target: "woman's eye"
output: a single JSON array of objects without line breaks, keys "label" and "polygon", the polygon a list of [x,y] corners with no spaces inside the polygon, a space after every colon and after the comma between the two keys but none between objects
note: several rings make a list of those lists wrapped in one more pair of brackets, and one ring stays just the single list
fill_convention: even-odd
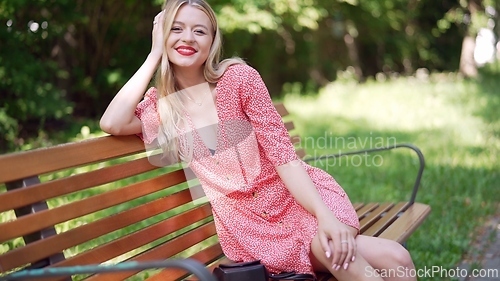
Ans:
[{"label": "woman's eye", "polygon": [[205,35],[207,33],[205,31],[201,30],[195,30],[195,33],[202,35]]},{"label": "woman's eye", "polygon": [[172,31],[176,32],[177,30],[177,32],[182,30],[181,29],[180,27],[172,27],[171,30]]}]

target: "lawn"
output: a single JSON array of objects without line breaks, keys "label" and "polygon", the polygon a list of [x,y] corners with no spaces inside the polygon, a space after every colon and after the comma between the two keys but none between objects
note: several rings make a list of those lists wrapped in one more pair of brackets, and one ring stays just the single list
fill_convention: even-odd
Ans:
[{"label": "lawn", "polygon": [[[497,211],[500,200],[500,167],[498,160],[500,149],[500,83],[498,66],[483,70],[479,79],[475,81],[462,79],[454,74],[436,74],[418,79],[414,77],[372,81],[362,84],[352,83],[348,81],[332,83],[316,94],[304,95],[293,94],[285,96],[284,102],[291,113],[300,135],[306,137],[302,139],[302,145],[310,156],[326,152],[332,153],[399,143],[413,143],[423,151],[427,163],[417,200],[430,205],[432,209],[431,215],[409,240],[407,245],[414,259],[417,269],[438,266],[444,269],[455,269],[468,249],[476,229],[490,216]],[[408,198],[417,167],[416,157],[407,151],[393,152],[321,163],[345,188],[352,201],[390,200],[396,198]],[[436,275],[422,280],[454,280]]]}]

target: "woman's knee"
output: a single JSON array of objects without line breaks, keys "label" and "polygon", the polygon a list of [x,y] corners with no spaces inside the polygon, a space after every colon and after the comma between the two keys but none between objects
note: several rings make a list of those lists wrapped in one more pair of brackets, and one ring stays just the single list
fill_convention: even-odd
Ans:
[{"label": "woman's knee", "polygon": [[402,266],[408,268],[412,268],[414,267],[412,259],[410,254],[409,251],[400,244],[396,242],[393,242],[390,248],[387,252],[388,255],[395,265],[400,266]]},{"label": "woman's knee", "polygon": [[405,266],[403,267],[413,268],[413,262],[409,252],[399,243],[391,240],[381,238],[362,236],[357,237],[358,245],[358,249],[365,257],[369,263],[378,268],[395,268],[399,266]]}]

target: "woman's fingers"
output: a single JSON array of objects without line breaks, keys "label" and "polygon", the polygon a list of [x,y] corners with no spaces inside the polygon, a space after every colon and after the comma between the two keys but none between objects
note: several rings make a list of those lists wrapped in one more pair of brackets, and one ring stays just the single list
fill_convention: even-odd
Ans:
[{"label": "woman's fingers", "polygon": [[334,253],[332,259],[332,268],[333,270],[337,270],[340,268],[339,265],[339,264],[341,253],[340,243],[339,243],[338,239],[333,239],[335,240],[330,240],[329,243],[334,250],[333,253]]},{"label": "woman's fingers", "polygon": [[357,252],[357,245],[355,236],[353,236],[352,238],[351,236],[352,244],[352,255],[349,261],[347,262],[354,262],[355,260],[355,256]]},{"label": "woman's fingers", "polygon": [[323,232],[319,232],[319,237],[320,243],[325,253],[326,258],[330,258],[331,257],[333,252],[333,248],[330,246],[328,237]]},{"label": "woman's fingers", "polygon": [[157,14],[154,19],[153,24],[157,23],[161,23],[162,19],[163,21],[164,14],[164,10],[163,10]]},{"label": "woman's fingers", "polygon": [[340,245],[340,252],[339,263],[337,266],[337,270],[339,270],[341,268],[346,268],[347,260],[349,254],[349,250],[351,242],[348,238],[350,238],[346,235],[341,236]]},{"label": "woman's fingers", "polygon": [[164,11],[161,11],[163,12],[158,13],[153,20],[152,40],[153,42],[152,47],[152,51],[154,52],[158,52],[159,55],[161,55],[163,50],[163,31],[164,15]]},{"label": "woman's fingers", "polygon": [[318,237],[327,258],[331,260],[331,268],[334,270],[348,269],[350,263],[354,261],[357,250],[355,236],[351,228],[337,220],[330,221],[326,220],[318,222]]},{"label": "woman's fingers", "polygon": [[335,238],[329,239],[328,243],[330,248],[333,248],[332,260],[331,265],[333,270],[338,270],[343,269],[347,270],[349,263],[353,262],[355,258],[356,248],[356,243],[354,238],[349,233],[345,233],[347,234],[339,235]]},{"label": "woman's fingers", "polygon": [[347,270],[350,262],[353,262],[353,259],[355,251],[354,252],[355,246],[355,241],[354,237],[348,236],[346,240],[345,238],[346,243],[342,244],[347,248],[346,256],[344,261],[342,265],[345,270]]}]

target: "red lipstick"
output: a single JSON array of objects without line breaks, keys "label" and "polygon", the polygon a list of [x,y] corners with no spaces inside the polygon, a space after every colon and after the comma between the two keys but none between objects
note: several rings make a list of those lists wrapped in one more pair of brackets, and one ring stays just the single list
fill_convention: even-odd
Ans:
[{"label": "red lipstick", "polygon": [[196,53],[196,51],[193,47],[187,46],[180,46],[176,48],[176,51],[180,54],[184,56],[190,56]]}]

